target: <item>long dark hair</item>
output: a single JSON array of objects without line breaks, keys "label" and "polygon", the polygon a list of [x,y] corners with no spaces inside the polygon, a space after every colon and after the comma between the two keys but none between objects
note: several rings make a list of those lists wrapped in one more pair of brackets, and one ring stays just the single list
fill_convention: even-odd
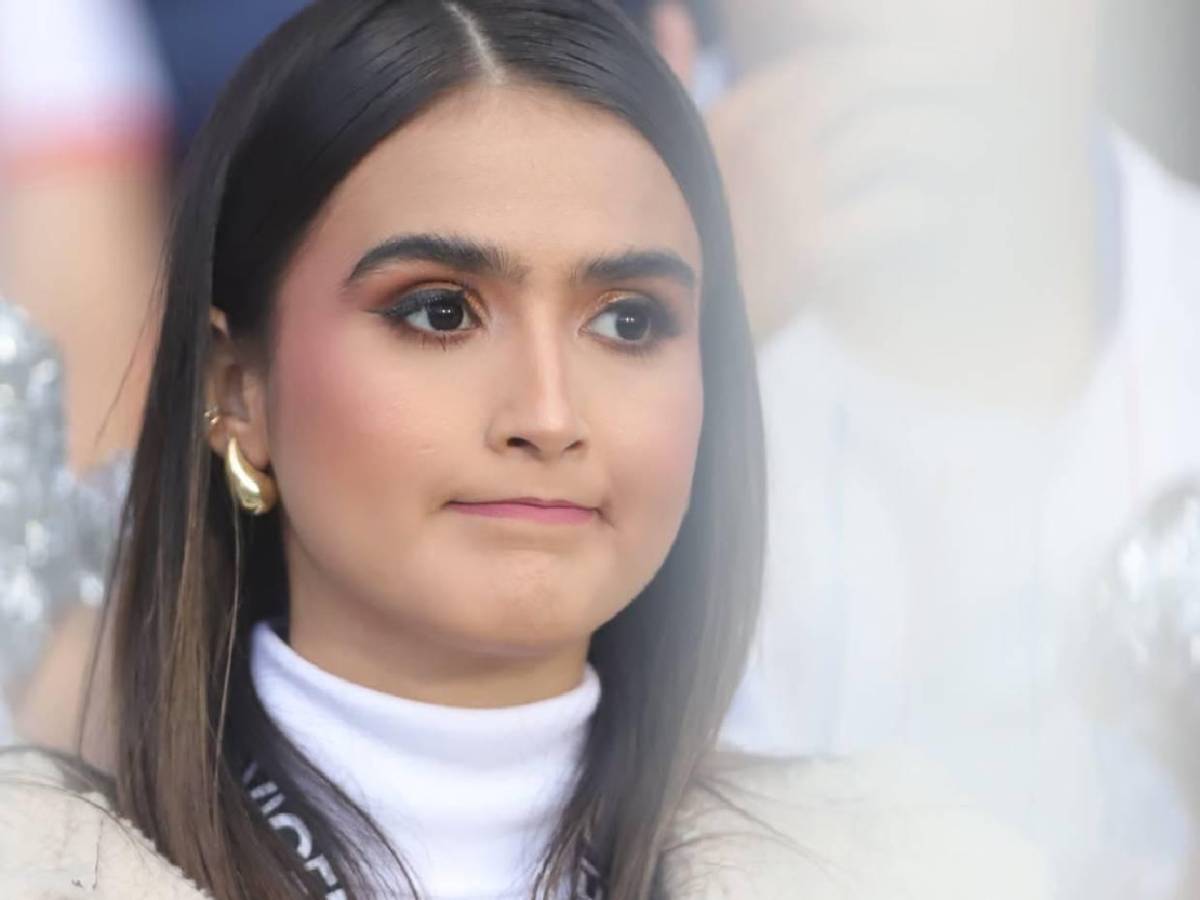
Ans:
[{"label": "long dark hair", "polygon": [[[407,880],[402,847],[387,849],[376,829],[274,726],[256,696],[249,673],[248,640],[253,623],[286,613],[288,592],[277,515],[249,520],[234,509],[203,431],[205,378],[211,343],[210,308],[223,310],[235,341],[266,348],[277,281],[319,210],[339,182],[376,144],[446,93],[469,83],[501,78],[544,86],[623,118],[655,147],[683,191],[701,237],[704,265],[701,329],[705,414],[690,507],[667,561],[642,595],[594,635],[589,654],[603,685],[576,786],[544,858],[536,893],[546,898],[580,865],[585,843],[611,898],[640,898],[658,893],[656,877],[674,810],[710,747],[743,666],[758,608],[764,512],[761,422],[752,351],[720,180],[702,123],[686,94],[639,32],[606,0],[320,0],[279,28],[243,65],[219,101],[183,169],[163,283],[161,331],[109,603],[115,713],[115,802],[188,876],[223,900],[325,896],[331,869],[349,896],[370,894],[380,857],[363,847],[388,850],[397,876]],[[305,865],[294,847],[271,828],[242,779],[252,764],[265,771],[320,847],[328,867]]]}]

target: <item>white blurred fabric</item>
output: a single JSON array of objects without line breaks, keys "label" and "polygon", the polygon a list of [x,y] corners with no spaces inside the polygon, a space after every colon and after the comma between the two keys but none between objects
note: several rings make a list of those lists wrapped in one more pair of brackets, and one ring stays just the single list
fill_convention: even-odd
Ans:
[{"label": "white blurred fabric", "polygon": [[166,89],[155,50],[136,0],[0,0],[0,149],[17,153],[65,138],[104,136],[122,128],[139,127],[161,115],[166,103]]},{"label": "white blurred fabric", "polygon": [[1200,472],[1200,195],[1168,174],[1126,137],[1114,140],[1119,183],[1120,291],[1087,387],[1070,410],[1049,426],[994,412],[970,413],[869,371],[815,315],[803,314],[768,341],[759,361],[768,437],[770,532],[763,619],[752,659],[723,731],[726,743],[772,754],[852,753],[899,741],[931,754],[987,807],[1056,853],[1065,872],[1080,872],[1120,827],[1139,896],[1164,896],[1190,836],[1183,811],[1172,807],[1166,778],[1136,752],[1125,756],[1124,771],[1156,805],[1118,823],[1101,788],[1099,739],[1081,708],[1066,653],[1086,617],[1089,587],[1106,554],[1144,505],[1177,479]]}]

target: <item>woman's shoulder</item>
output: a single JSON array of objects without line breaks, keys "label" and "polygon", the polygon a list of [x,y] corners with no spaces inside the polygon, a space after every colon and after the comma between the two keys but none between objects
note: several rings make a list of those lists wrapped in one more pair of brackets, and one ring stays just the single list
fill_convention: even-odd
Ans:
[{"label": "woman's shoulder", "polygon": [[134,827],[117,816],[103,793],[90,783],[83,767],[63,758],[35,750],[7,750],[0,753],[0,896],[10,900],[61,900],[89,897],[98,900],[201,900],[206,896],[169,862],[156,852],[151,842]]},{"label": "woman's shoulder", "polygon": [[908,896],[925,900],[1042,900],[1051,896],[1046,867],[1034,848],[974,811],[917,758],[907,754],[883,754],[858,760],[754,760],[726,755],[714,757],[684,800],[664,862],[668,896],[682,900],[752,900],[795,896],[813,900],[884,900]]}]

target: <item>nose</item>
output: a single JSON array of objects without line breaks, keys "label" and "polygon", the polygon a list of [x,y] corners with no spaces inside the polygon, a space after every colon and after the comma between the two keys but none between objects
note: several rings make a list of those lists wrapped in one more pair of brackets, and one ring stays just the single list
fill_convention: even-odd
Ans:
[{"label": "nose", "polygon": [[527,335],[513,346],[505,361],[504,371],[497,373],[498,402],[489,426],[488,443],[493,451],[505,453],[518,452],[543,461],[552,461],[568,453],[581,451],[587,443],[586,429],[570,383],[569,340],[551,332],[540,335]]}]

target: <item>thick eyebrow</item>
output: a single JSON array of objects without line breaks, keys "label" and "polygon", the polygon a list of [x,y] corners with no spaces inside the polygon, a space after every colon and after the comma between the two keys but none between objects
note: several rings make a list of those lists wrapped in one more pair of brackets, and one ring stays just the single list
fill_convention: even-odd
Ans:
[{"label": "thick eyebrow", "polygon": [[673,250],[634,250],[614,255],[598,257],[588,261],[579,267],[576,273],[576,280],[598,282],[617,282],[643,278],[664,278],[674,281],[691,291],[699,280],[695,269]]},{"label": "thick eyebrow", "polygon": [[437,263],[458,271],[476,275],[498,276],[514,281],[521,281],[528,270],[501,248],[452,235],[423,234],[410,234],[391,237],[366,252],[357,263],[346,280],[348,286],[393,262],[418,261]]},{"label": "thick eyebrow", "polygon": [[[528,268],[502,248],[454,235],[422,234],[392,236],[366,252],[357,263],[346,280],[348,286],[393,262],[412,261],[433,262],[468,274],[498,276],[518,283],[528,274]],[[697,272],[674,251],[663,249],[635,250],[592,258],[577,266],[572,279],[581,282],[617,282],[643,278],[667,278],[690,290],[698,283]]]}]

